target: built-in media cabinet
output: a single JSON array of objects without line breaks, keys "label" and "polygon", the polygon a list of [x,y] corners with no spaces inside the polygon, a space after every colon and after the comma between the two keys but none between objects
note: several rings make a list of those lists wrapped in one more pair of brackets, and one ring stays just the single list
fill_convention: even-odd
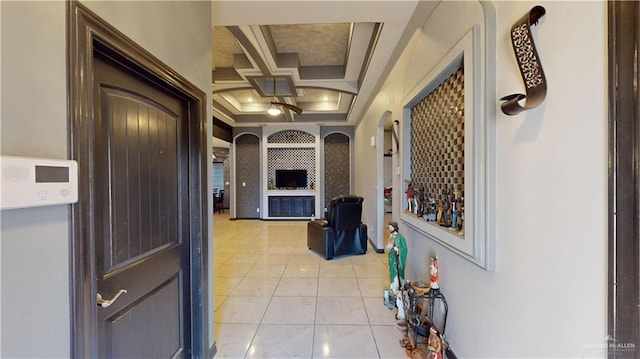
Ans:
[{"label": "built-in media cabinet", "polygon": [[265,186],[263,202],[267,210],[263,217],[265,219],[313,219],[319,210],[319,193],[316,187],[319,177],[320,160],[319,151],[319,126],[304,125],[293,128],[270,126],[263,131],[263,154],[266,164],[263,169],[263,178]]},{"label": "built-in media cabinet", "polygon": [[[269,217],[315,217],[315,194],[310,192],[306,195],[296,194],[281,194],[286,191],[274,191],[279,194],[268,194],[268,211]],[[291,191],[295,193],[300,191]]]}]

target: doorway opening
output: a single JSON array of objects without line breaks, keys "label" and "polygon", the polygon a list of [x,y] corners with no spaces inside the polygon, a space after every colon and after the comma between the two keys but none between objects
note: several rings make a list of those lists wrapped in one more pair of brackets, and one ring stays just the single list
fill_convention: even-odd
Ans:
[{"label": "doorway opening", "polygon": [[391,112],[385,112],[381,118],[378,126],[377,143],[382,145],[377,146],[376,152],[377,160],[377,192],[376,196],[377,200],[377,224],[376,228],[377,238],[375,245],[376,251],[379,253],[383,252],[386,240],[389,235],[388,224],[392,221],[394,204],[393,199],[394,186],[393,179],[393,168],[395,168],[395,157],[393,133],[393,117]]}]

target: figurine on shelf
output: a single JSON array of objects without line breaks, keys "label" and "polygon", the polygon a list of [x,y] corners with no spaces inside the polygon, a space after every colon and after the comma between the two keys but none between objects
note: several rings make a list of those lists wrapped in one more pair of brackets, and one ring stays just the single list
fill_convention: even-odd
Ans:
[{"label": "figurine on shelf", "polygon": [[460,203],[459,208],[460,206],[459,217],[460,217],[458,225],[459,229],[458,234],[463,236],[465,232],[464,229],[465,214],[464,207],[464,195],[462,195],[460,199]]},{"label": "figurine on shelf", "polygon": [[427,208],[425,216],[426,221],[432,221],[430,222],[436,221],[437,207],[436,203],[432,195],[428,196],[428,201]]},{"label": "figurine on shelf", "polygon": [[456,207],[458,200],[458,192],[454,191],[453,199],[452,204],[452,219],[451,226],[450,230],[452,230],[456,231],[458,226],[458,211]]},{"label": "figurine on shelf", "polygon": [[443,212],[444,208],[443,209],[443,204],[441,201],[438,206],[438,209],[436,219],[436,223],[439,224],[441,223],[442,219]]},{"label": "figurine on shelf", "polygon": [[407,197],[408,209],[407,209],[409,212],[413,212],[414,196],[414,191],[412,183],[410,181],[406,181],[408,182],[408,185],[406,193]]},{"label": "figurine on shelf", "polygon": [[270,178],[268,184],[268,189],[271,190],[275,189],[274,182],[272,178]]},{"label": "figurine on shelf", "polygon": [[424,215],[425,209],[425,190],[423,185],[422,184],[419,188],[418,199],[418,206],[416,213],[418,217],[422,217]]},{"label": "figurine on shelf", "polygon": [[428,359],[443,359],[442,344],[442,340],[439,335],[435,327],[431,326],[429,330],[429,335],[427,344],[428,346],[429,354]]},{"label": "figurine on shelf", "polygon": [[311,181],[309,185],[309,187],[312,191],[313,190],[315,189],[315,185],[314,181]]},{"label": "figurine on shelf", "polygon": [[430,273],[430,288],[436,290],[440,289],[439,288],[439,280],[438,261],[437,263],[438,258],[437,256],[433,256],[432,258],[431,256]]},{"label": "figurine on shelf", "polygon": [[394,295],[397,295],[396,291],[399,291],[404,279],[406,263],[407,251],[406,243],[404,237],[398,233],[398,226],[397,222],[390,222],[388,226],[390,233],[387,243],[385,247],[385,252],[388,253],[388,262],[389,266],[391,287],[394,291]]},{"label": "figurine on shelf", "polygon": [[449,227],[451,226],[451,199],[450,197],[451,191],[450,189],[446,189],[444,194],[442,203],[443,207],[442,215],[440,223],[439,222],[440,226]]}]

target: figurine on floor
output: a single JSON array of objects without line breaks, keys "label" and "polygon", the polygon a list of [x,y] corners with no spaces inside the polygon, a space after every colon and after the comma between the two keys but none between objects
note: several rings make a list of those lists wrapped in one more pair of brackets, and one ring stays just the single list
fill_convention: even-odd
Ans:
[{"label": "figurine on floor", "polygon": [[430,327],[428,341],[429,359],[443,359],[442,346],[442,340],[439,335],[435,327]]},{"label": "figurine on floor", "polygon": [[390,222],[389,225],[390,236],[385,247],[385,252],[388,253],[388,258],[389,270],[391,286],[399,289],[404,281],[406,264],[407,250],[406,243],[404,237],[398,233],[398,226],[397,222]]}]

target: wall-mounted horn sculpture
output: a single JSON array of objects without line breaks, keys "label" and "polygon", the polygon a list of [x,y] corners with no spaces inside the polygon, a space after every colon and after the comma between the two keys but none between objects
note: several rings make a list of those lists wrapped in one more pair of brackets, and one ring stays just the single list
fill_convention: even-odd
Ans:
[{"label": "wall-mounted horn sculpture", "polygon": [[[502,112],[508,115],[515,115],[525,110],[531,109],[536,107],[544,101],[547,90],[547,83],[531,32],[531,25],[537,25],[539,19],[546,14],[543,6],[535,6],[526,14],[515,23],[511,29],[511,41],[515,55],[526,90],[526,95],[518,93],[505,96],[499,100],[504,101],[501,105]],[[524,100],[524,105],[520,105],[520,100]]]}]

